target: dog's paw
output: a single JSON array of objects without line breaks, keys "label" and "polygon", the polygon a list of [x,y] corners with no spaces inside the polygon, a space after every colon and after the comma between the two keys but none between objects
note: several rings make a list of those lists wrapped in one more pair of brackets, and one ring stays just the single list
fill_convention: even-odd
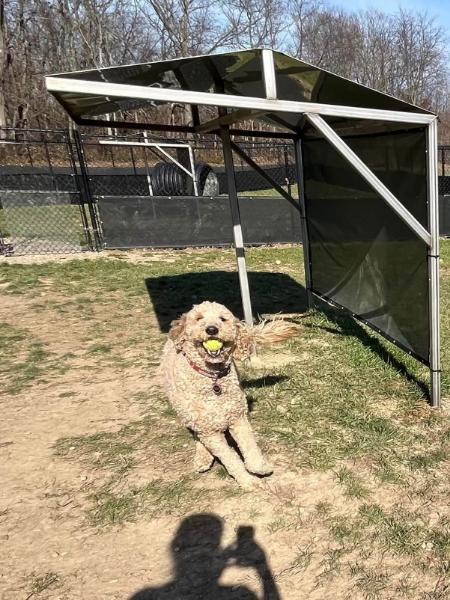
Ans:
[{"label": "dog's paw", "polygon": [[213,455],[199,442],[197,442],[194,457],[193,463],[195,472],[199,473],[203,473],[207,471],[211,468],[213,464],[215,459]]},{"label": "dog's paw", "polygon": [[212,466],[214,462],[214,457],[210,457],[212,458],[207,458],[203,460],[198,460],[194,459],[194,468],[195,472],[199,473],[203,473],[206,472],[211,469]]},{"label": "dog's paw", "polygon": [[211,461],[211,463],[199,465],[195,465],[194,468],[195,468],[195,472],[200,474],[203,473],[204,473],[210,470],[214,461]]},{"label": "dog's paw", "polygon": [[269,462],[264,459],[257,461],[246,461],[245,464],[246,469],[251,473],[257,475],[265,476],[273,474],[273,469]]},{"label": "dog's paw", "polygon": [[249,474],[246,476],[242,475],[236,480],[238,484],[243,490],[248,491],[254,491],[260,487],[260,480],[253,476]]}]

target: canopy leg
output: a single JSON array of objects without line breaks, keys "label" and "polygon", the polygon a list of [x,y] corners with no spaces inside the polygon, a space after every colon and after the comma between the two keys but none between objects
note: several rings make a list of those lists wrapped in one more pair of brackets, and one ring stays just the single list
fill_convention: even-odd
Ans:
[{"label": "canopy leg", "polygon": [[441,378],[440,359],[439,288],[439,215],[438,204],[439,198],[438,193],[437,166],[437,118],[427,127],[428,171],[429,188],[428,199],[428,219],[431,236],[431,245],[428,256],[429,274],[429,304],[430,326],[430,368],[431,390],[431,405],[436,408],[441,406],[440,389]]},{"label": "canopy leg", "polygon": [[235,178],[233,157],[232,152],[230,135],[228,127],[222,127],[220,131],[222,143],[225,168],[227,177],[228,191],[233,228],[233,235],[238,271],[243,310],[245,322],[249,325],[253,325],[253,318],[252,309],[246,264],[239,206],[238,201]]},{"label": "canopy leg", "polygon": [[312,282],[311,270],[310,249],[306,214],[306,210],[304,190],[304,180],[302,151],[300,137],[294,141],[295,147],[295,155],[297,176],[298,194],[300,211],[302,244],[303,248],[304,264],[305,280],[307,299],[307,308],[310,309],[313,307]]}]

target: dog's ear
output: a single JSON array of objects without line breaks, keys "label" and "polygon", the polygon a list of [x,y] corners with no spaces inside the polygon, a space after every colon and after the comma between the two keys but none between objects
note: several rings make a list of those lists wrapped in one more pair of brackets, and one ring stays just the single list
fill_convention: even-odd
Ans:
[{"label": "dog's ear", "polygon": [[180,318],[172,322],[171,325],[168,336],[173,342],[177,350],[181,350],[186,340],[186,329],[185,331],[187,317],[184,313]]},{"label": "dog's ear", "polygon": [[246,360],[251,358],[255,353],[255,345],[253,336],[251,328],[244,323],[237,320],[236,325],[237,335],[236,333],[235,345],[233,355],[237,360]]}]

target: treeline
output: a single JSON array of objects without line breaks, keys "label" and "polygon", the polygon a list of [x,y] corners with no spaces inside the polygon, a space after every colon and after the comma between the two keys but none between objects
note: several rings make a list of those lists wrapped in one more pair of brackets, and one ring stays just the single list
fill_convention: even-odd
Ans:
[{"label": "treeline", "polygon": [[444,29],[429,15],[401,9],[389,14],[376,10],[353,12],[332,6],[318,0],[0,0],[0,124],[19,127],[34,126],[50,127],[67,126],[67,117],[45,91],[43,75],[56,72],[155,60],[231,49],[264,46],[284,50],[295,56],[359,82],[439,112],[445,125],[449,109],[448,100],[447,40]]}]

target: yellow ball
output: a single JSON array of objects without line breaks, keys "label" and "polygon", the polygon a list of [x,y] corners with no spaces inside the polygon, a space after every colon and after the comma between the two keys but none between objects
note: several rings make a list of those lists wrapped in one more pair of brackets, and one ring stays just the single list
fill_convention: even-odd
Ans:
[{"label": "yellow ball", "polygon": [[204,342],[203,341],[203,346],[208,350],[212,352],[216,352],[222,348],[223,344],[220,340],[211,339]]}]

